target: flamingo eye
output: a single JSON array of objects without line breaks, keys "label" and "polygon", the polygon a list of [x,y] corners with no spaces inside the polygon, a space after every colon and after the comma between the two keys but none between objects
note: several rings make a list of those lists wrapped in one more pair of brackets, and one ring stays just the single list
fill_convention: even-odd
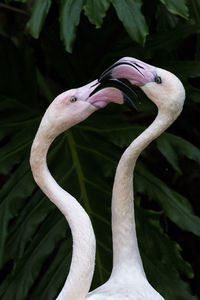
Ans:
[{"label": "flamingo eye", "polygon": [[158,84],[161,84],[162,82],[162,80],[160,76],[156,76],[155,78],[155,82]]},{"label": "flamingo eye", "polygon": [[74,96],[73,95],[70,99],[70,103],[71,101],[72,103],[77,101],[77,98]]}]

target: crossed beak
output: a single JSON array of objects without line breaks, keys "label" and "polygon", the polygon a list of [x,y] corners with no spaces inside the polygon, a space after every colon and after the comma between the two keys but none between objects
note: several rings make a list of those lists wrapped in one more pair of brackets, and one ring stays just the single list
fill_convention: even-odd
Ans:
[{"label": "crossed beak", "polygon": [[[133,99],[137,96],[133,89],[133,86],[141,87],[145,85],[149,82],[155,81],[156,77],[156,68],[148,64],[131,57],[124,57],[112,65],[107,69],[100,75],[99,80],[100,86],[96,89],[106,86],[114,86],[119,89],[124,93],[124,103],[133,109],[137,110],[135,105],[131,99]],[[119,79],[126,79],[132,85],[130,87]]]},{"label": "crossed beak", "polygon": [[137,95],[132,88],[131,89],[128,85],[121,81],[117,79],[109,78],[108,80],[105,76],[105,80],[104,78],[102,78],[96,83],[100,83],[99,84],[90,94],[89,97],[93,96],[95,94],[101,90],[105,89],[106,88],[113,88],[119,90],[120,90],[121,93],[123,97],[123,103],[127,105],[130,109],[137,111],[137,109],[135,105],[131,99],[137,97]]},{"label": "crossed beak", "polygon": [[118,70],[121,68],[127,67],[127,66],[132,69],[134,68],[143,76],[142,72],[139,69],[135,64],[124,59],[120,59],[122,60],[118,61],[112,65],[101,74],[98,81],[99,85],[94,89],[90,95],[94,94],[98,91],[107,87],[113,87],[120,90],[123,95],[123,102],[130,108],[137,111],[137,109],[132,99],[137,98],[138,98],[137,94],[135,92],[132,87],[130,87],[125,83],[123,81],[119,80],[119,78],[130,79],[120,74],[118,78],[118,73],[116,71],[116,76],[117,78],[113,78],[113,71]]},{"label": "crossed beak", "polygon": [[111,79],[112,77],[112,71],[116,68],[120,66],[124,66],[125,65],[135,69],[142,74],[136,65],[133,64],[133,63],[122,60],[118,61],[112,65],[108,68],[100,75],[99,82],[103,82]]}]

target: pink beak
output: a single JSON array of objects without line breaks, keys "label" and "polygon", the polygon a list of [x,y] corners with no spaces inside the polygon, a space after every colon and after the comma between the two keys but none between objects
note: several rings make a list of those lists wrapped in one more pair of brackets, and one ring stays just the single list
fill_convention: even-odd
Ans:
[{"label": "pink beak", "polygon": [[94,102],[97,107],[101,108],[105,106],[110,102],[112,102],[120,104],[125,104],[130,107],[129,108],[133,109],[137,111],[137,110],[134,104],[130,98],[137,97],[137,94],[127,85],[121,81],[117,79],[110,79],[99,83],[100,84],[90,93],[89,98],[89,102],[94,105]]},{"label": "pink beak", "polygon": [[151,82],[155,81],[156,73],[156,68],[152,66],[134,58],[128,57],[124,57],[115,63],[104,72],[102,74],[99,79],[99,82],[103,82],[108,81],[112,78],[116,78],[120,79],[122,78],[126,79],[133,85],[139,86],[139,87],[143,86],[149,82]]}]

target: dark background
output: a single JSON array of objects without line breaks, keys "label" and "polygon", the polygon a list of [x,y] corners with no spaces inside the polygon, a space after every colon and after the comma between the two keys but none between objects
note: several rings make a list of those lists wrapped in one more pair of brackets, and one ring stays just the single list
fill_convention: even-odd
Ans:
[{"label": "dark background", "polygon": [[[137,164],[135,174],[135,203],[137,230],[140,249],[146,273],[150,283],[168,300],[200,299],[200,263],[199,253],[200,249],[200,209],[199,200],[200,172],[199,129],[200,95],[199,91],[200,73],[200,0],[184,1],[132,0],[118,1],[68,1],[37,1],[0,1],[0,183],[2,187],[0,194],[0,296],[2,300],[45,299],[55,299],[67,275],[71,259],[71,235],[64,218],[39,190],[33,180],[29,165],[30,147],[44,111],[55,96],[66,90],[83,85],[97,78],[102,71],[122,56],[131,56],[174,72],[182,81],[186,89],[186,100],[182,114],[174,124],[142,153]],[[111,105],[97,112],[84,122],[76,126],[56,139],[49,152],[48,163],[51,171],[58,182],[79,200],[89,214],[94,227],[97,240],[96,268],[92,288],[101,285],[109,276],[112,266],[112,254],[110,220],[110,202],[114,173],[121,154],[131,141],[151,123],[155,116],[157,110],[139,90],[140,99],[137,104],[139,111],[138,115],[130,112],[127,108]]]}]

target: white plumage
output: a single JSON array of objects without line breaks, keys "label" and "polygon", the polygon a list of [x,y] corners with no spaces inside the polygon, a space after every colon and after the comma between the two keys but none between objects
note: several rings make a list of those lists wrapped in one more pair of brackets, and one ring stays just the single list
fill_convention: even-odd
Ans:
[{"label": "white plumage", "polygon": [[[176,76],[169,72],[158,68],[154,68],[137,60],[137,66],[143,67],[141,70],[145,76],[140,80],[146,80],[145,71],[150,69],[154,77],[159,76],[163,82],[159,84],[152,80],[149,74],[150,79],[141,88],[147,96],[150,99],[158,106],[158,114],[156,118],[153,122],[141,135],[136,138],[126,150],[122,156],[118,165],[114,182],[112,200],[112,221],[113,243],[113,269],[110,278],[106,283],[89,294],[88,300],[113,300],[117,299],[142,300],[165,300],[149,283],[145,275],[138,247],[134,216],[133,193],[133,173],[136,161],[141,152],[156,138],[171,125],[181,112],[185,97],[185,92],[182,84]],[[133,80],[135,85],[137,82],[137,70],[126,64],[127,61],[134,64],[135,60],[131,58],[120,59],[121,65],[112,67],[115,69],[108,75],[119,78],[127,76],[130,81]],[[123,68],[123,74],[120,73]],[[127,68],[125,73],[124,67]]]},{"label": "white plumage", "polygon": [[[112,204],[113,259],[113,269],[109,280],[101,286],[88,294],[94,270],[95,250],[95,238],[90,220],[85,211],[73,197],[59,186],[49,173],[46,163],[46,157],[49,146],[57,135],[85,119],[98,108],[94,103],[98,103],[98,93],[91,97],[89,96],[93,87],[92,83],[79,89],[66,92],[56,98],[50,106],[44,116],[32,146],[31,155],[31,167],[35,180],[43,191],[65,216],[71,228],[73,239],[73,256],[69,274],[63,288],[58,296],[57,300],[138,300],[163,300],[164,298],[149,284],[144,271],[138,247],[135,225],[133,199],[133,172],[136,161],[141,152],[175,120],[181,112],[185,97],[184,89],[178,78],[171,73],[161,69],[153,67],[132,58],[123,58],[109,72],[113,78],[125,77],[131,82],[141,87],[144,92],[158,107],[158,115],[154,121],[138,138],[134,140],[121,157],[116,173],[113,189]],[[109,98],[112,91],[114,98],[110,101],[122,103],[121,94],[116,93],[116,89],[109,90]],[[108,99],[104,100],[104,96],[101,90],[101,107],[108,103]],[[74,102],[70,100],[78,95],[78,101]]]}]

